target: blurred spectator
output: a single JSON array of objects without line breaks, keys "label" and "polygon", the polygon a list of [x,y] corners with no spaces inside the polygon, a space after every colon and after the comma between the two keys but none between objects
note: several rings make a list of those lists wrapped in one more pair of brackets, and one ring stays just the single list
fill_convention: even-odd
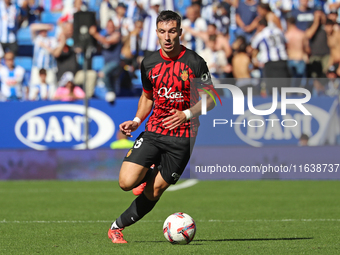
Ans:
[{"label": "blurred spectator", "polygon": [[40,80],[39,73],[40,69],[44,68],[47,73],[46,82],[52,86],[56,86],[56,75],[55,75],[57,68],[56,62],[54,57],[53,52],[57,45],[57,40],[53,37],[48,36],[48,31],[53,29],[53,26],[49,24],[36,23],[30,25],[31,32],[34,45],[33,58],[31,73],[31,78],[30,85],[32,86],[36,84],[39,84]]},{"label": "blurred spectator", "polygon": [[249,43],[254,34],[258,24],[259,18],[257,14],[257,8],[258,2],[255,0],[243,0],[245,1],[240,1],[236,10],[236,22],[238,27],[236,31],[236,36],[244,36],[246,39],[247,43]]},{"label": "blurred spectator", "polygon": [[293,9],[291,12],[291,16],[295,18],[296,22],[296,26],[301,30],[305,31],[312,25],[314,18],[314,13],[315,9],[313,8],[309,8],[308,4],[308,0],[299,0],[299,5],[298,9]]},{"label": "blurred spectator", "polygon": [[262,18],[266,18],[269,27],[270,26],[275,26],[280,29],[282,30],[282,28],[280,20],[272,11],[269,5],[270,4],[260,3],[257,8],[258,15]]},{"label": "blurred spectator", "polygon": [[108,92],[106,94],[106,99],[108,102],[112,102],[115,100],[116,96],[118,80],[121,71],[120,58],[121,50],[122,46],[121,37],[121,33],[117,29],[114,24],[112,20],[109,20],[106,29],[102,34],[98,33],[95,26],[92,26],[89,31],[92,36],[102,45],[102,54],[104,58],[105,64],[102,71],[103,75],[103,79],[106,88]]},{"label": "blurred spectator", "polygon": [[5,96],[7,100],[14,101],[23,99],[27,99],[29,91],[27,85],[27,80],[25,76],[25,71],[23,67],[14,64],[14,53],[10,52],[6,52],[4,56],[5,61],[5,65],[1,66],[0,71],[1,91],[3,96]]},{"label": "blurred spectator", "polygon": [[[247,95],[247,88],[250,87],[255,87],[256,85],[255,80],[251,78],[250,70],[251,64],[251,59],[247,52],[247,45],[246,41],[244,37],[240,36],[235,41],[232,46],[234,53],[232,60],[232,70],[233,76],[236,80],[236,84],[235,85],[241,89],[244,95]],[[254,89],[253,91],[253,95],[257,94],[257,93]]]},{"label": "blurred spectator", "polygon": [[215,24],[217,28],[218,31],[223,35],[227,35],[228,33],[228,29],[230,22],[230,17],[229,19],[230,13],[230,6],[229,4],[225,2],[222,2],[218,4],[214,10],[213,14],[209,21],[209,23]]},{"label": "blurred spectator", "polygon": [[[4,56],[4,52],[2,47],[0,43],[0,58],[1,60]],[[1,63],[0,65],[1,67]]]},{"label": "blurred spectator", "polygon": [[58,43],[57,47],[53,50],[52,54],[56,59],[58,69],[57,74],[57,80],[59,81],[65,72],[70,72],[75,76],[74,83],[77,85],[83,85],[86,80],[85,85],[87,89],[88,97],[92,97],[96,83],[97,76],[96,71],[92,70],[87,70],[86,77],[84,72],[81,68],[77,60],[77,53],[73,46],[73,42],[72,38],[73,34],[73,24],[67,22],[62,25],[62,30],[59,36]]},{"label": "blurred spectator", "polygon": [[326,12],[327,14],[331,14],[332,13],[337,15],[340,7],[340,1],[336,0],[327,0],[326,7],[325,5]]},{"label": "blurred spectator", "polygon": [[64,73],[60,81],[59,82],[59,86],[54,96],[54,100],[67,101],[73,101],[77,100],[82,99],[86,96],[84,92],[80,87],[76,86],[75,85],[73,81],[74,76],[73,76],[72,72],[67,72],[65,73]]},{"label": "blurred spectator", "polygon": [[110,146],[111,149],[129,149],[133,147],[134,143],[134,142],[128,139],[128,136],[124,135],[122,132],[118,131],[116,137],[117,140],[111,143]]},{"label": "blurred spectator", "polygon": [[142,42],[141,47],[144,52],[145,57],[147,56],[159,48],[157,35],[156,32],[157,27],[156,24],[157,17],[159,13],[159,9],[161,4],[162,4],[161,0],[150,0],[150,9],[148,13],[148,16],[144,19],[143,30]]},{"label": "blurred spectator", "polygon": [[308,146],[309,136],[305,134],[301,134],[301,138],[300,136],[298,145],[301,146]]},{"label": "blurred spectator", "polygon": [[[258,28],[257,33],[252,42],[251,46],[253,49],[253,57],[256,57],[258,53],[259,62],[264,64],[263,71],[263,78],[285,78],[289,77],[289,74],[287,66],[287,60],[288,58],[285,46],[285,41],[284,36],[281,30],[276,27],[269,27],[267,22],[265,18],[262,18],[258,24]],[[270,95],[272,91],[272,87],[277,87],[279,93],[281,88],[287,86],[286,81],[279,79],[275,83],[271,82],[267,86],[267,91]]]},{"label": "blurred spectator", "polygon": [[[63,7],[62,15],[59,20],[58,22],[59,24],[60,25],[65,22],[73,22],[74,20],[74,13],[81,11],[87,11],[87,5],[81,0],[74,0],[73,2],[73,6],[69,4],[64,4],[64,9]],[[66,1],[66,2],[70,3],[72,1]]]},{"label": "blurred spectator", "polygon": [[198,52],[201,57],[206,61],[207,65],[212,76],[216,78],[223,78],[223,74],[226,73],[230,73],[231,71],[231,66],[229,65],[228,64],[226,56],[224,51],[222,50],[217,50],[217,48],[216,35],[211,35],[209,39],[206,44],[206,48],[199,52]]},{"label": "blurred spectator", "polygon": [[45,69],[40,69],[39,71],[40,83],[38,84],[33,84],[35,85],[31,86],[30,93],[30,100],[38,101],[41,100],[47,100],[52,99],[55,91],[55,86],[50,86],[46,81],[47,73]]},{"label": "blurred spectator", "polygon": [[115,15],[115,8],[117,7],[118,3],[118,1],[116,0],[103,0],[100,5],[99,15],[100,23],[100,27],[101,29],[105,29],[106,26],[109,19],[111,19],[111,17]]},{"label": "blurred spectator", "polygon": [[321,10],[316,10],[314,13],[314,19],[312,24],[306,31],[306,35],[310,40],[310,53],[307,76],[310,77],[323,77],[327,70],[329,65],[329,55],[330,51],[327,42],[327,35],[325,30],[325,26],[326,18],[324,14]]},{"label": "blurred spectator", "polygon": [[35,23],[39,23],[41,19],[41,14],[44,10],[43,6],[42,6],[40,1],[32,0],[26,0],[28,1],[24,1],[24,5],[22,7],[23,12],[24,12],[23,16],[25,16],[25,20],[27,20],[28,24],[29,25]]},{"label": "blurred spectator", "polygon": [[[338,23],[338,9],[333,9],[333,11],[332,9],[328,15],[327,14],[327,19],[329,19],[336,23]],[[340,1],[338,3],[340,6]]]},{"label": "blurred spectator", "polygon": [[145,9],[143,8],[143,4],[141,0],[125,0],[124,3],[127,7],[126,13],[126,17],[127,17],[131,19],[135,22],[138,20],[143,20],[147,15],[147,13]]},{"label": "blurred spectator", "polygon": [[183,30],[182,37],[182,43],[188,48],[194,51],[199,52],[203,50],[204,48],[204,43],[203,41],[200,37],[194,36],[200,33],[206,32],[207,28],[207,23],[204,19],[200,17],[200,8],[198,4],[193,4],[187,8],[186,16],[187,18],[183,20],[182,25]]},{"label": "blurred spectator", "polygon": [[327,19],[326,23],[325,28],[327,35],[327,42],[330,49],[330,55],[329,66],[334,66],[336,70],[337,75],[340,76],[340,28],[338,24],[331,20]]},{"label": "blurred spectator", "polygon": [[236,37],[237,26],[236,19],[236,11],[238,4],[239,0],[226,0],[227,3],[230,4],[230,13],[229,15],[230,19],[228,32],[229,36],[229,43],[231,44],[235,41]]},{"label": "blurred spectator", "polygon": [[295,17],[291,17],[287,19],[287,30],[285,34],[285,37],[287,41],[287,46],[288,60],[287,62],[291,77],[293,78],[291,84],[292,87],[301,87],[301,78],[306,76],[306,61],[308,60],[309,46],[309,42],[307,37],[305,33],[301,30],[296,27],[295,22]]},{"label": "blurred spectator", "polygon": [[227,58],[230,57],[232,52],[227,37],[222,34],[217,30],[217,26],[214,24],[208,24],[207,26],[207,30],[204,32],[194,30],[190,28],[187,28],[191,31],[190,32],[194,37],[202,39],[205,44],[209,41],[209,37],[210,39],[213,35],[216,39],[216,50],[222,50],[224,51]]},{"label": "blurred spectator", "polygon": [[328,81],[326,91],[326,95],[331,96],[338,96],[340,93],[340,79],[338,75],[336,73],[336,67],[334,66],[330,66],[328,70],[327,75]]},{"label": "blurred spectator", "polygon": [[119,3],[115,10],[115,12],[113,16],[111,17],[113,21],[116,28],[117,29],[121,32],[122,37],[124,37],[128,35],[134,28],[134,24],[132,19],[125,16],[126,14],[126,5],[123,3]]},{"label": "blurred spectator", "polygon": [[23,20],[21,14],[20,9],[14,4],[9,0],[2,0],[0,3],[0,18],[1,22],[0,23],[1,27],[0,32],[0,40],[2,47],[4,51],[11,51],[16,55],[18,48],[16,37],[17,30],[18,30]]},{"label": "blurred spectator", "polygon": [[59,81],[62,76],[65,72],[70,71],[75,75],[78,70],[79,70],[79,66],[77,60],[77,55],[73,48],[73,42],[72,38],[73,34],[73,24],[69,22],[67,22],[62,25],[62,29],[60,34],[59,34],[57,47],[54,50],[52,54],[56,59],[58,71],[57,72],[57,80]]},{"label": "blurred spectator", "polygon": [[134,25],[134,29],[127,37],[123,38],[123,42],[122,40],[123,45],[121,51],[121,57],[123,58],[124,64],[124,69],[128,69],[132,74],[136,69],[139,69],[139,59],[142,54],[140,44],[141,46],[141,39],[140,35],[143,27],[143,22],[141,21],[136,21]]},{"label": "blurred spectator", "polygon": [[182,0],[180,1],[174,1],[175,3],[175,11],[177,11],[181,16],[184,20],[185,15],[186,17],[186,12],[187,8],[191,5],[191,0]]}]

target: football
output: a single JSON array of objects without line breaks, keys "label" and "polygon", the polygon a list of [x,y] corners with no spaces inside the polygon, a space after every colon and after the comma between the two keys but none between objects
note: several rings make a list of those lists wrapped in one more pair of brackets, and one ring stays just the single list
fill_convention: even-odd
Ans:
[{"label": "football", "polygon": [[165,237],[170,243],[175,244],[186,244],[190,243],[193,239],[195,235],[196,229],[196,225],[192,217],[185,213],[179,212],[171,215],[166,219],[163,225],[163,233]]}]

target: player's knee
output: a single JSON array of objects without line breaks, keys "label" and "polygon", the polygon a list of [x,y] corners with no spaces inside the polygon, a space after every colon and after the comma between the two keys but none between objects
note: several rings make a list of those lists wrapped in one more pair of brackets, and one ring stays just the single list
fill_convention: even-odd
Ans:
[{"label": "player's knee", "polygon": [[119,184],[120,188],[124,191],[128,191],[132,190],[133,187],[127,183],[127,182],[123,180],[119,180]]}]

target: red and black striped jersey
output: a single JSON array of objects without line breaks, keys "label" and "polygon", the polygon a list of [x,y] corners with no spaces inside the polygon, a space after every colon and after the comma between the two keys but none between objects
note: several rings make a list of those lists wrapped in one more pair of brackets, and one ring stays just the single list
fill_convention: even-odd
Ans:
[{"label": "red and black striped jersey", "polygon": [[171,59],[163,56],[161,49],[153,53],[142,61],[141,68],[141,74],[144,92],[153,94],[154,105],[152,114],[146,124],[146,131],[154,132],[160,134],[178,137],[196,137],[199,124],[198,117],[194,117],[189,121],[184,123],[180,126],[173,130],[166,129],[163,125],[162,120],[171,115],[170,110],[175,109],[182,111],[188,109],[194,105],[199,101],[199,96],[197,84],[191,81],[196,78],[200,78],[206,82],[211,80],[208,68],[205,61],[197,53],[182,46],[181,53],[176,57]]}]

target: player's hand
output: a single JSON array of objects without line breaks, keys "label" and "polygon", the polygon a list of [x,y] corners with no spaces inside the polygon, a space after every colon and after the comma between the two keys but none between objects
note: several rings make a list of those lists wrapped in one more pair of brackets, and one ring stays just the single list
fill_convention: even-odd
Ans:
[{"label": "player's hand", "polygon": [[132,137],[131,132],[135,131],[135,129],[136,131],[139,125],[136,121],[126,121],[124,122],[123,123],[119,125],[120,130],[123,134],[127,136]]},{"label": "player's hand", "polygon": [[168,117],[163,120],[163,126],[167,129],[172,130],[176,128],[187,121],[186,118],[186,114],[181,111],[174,109],[173,109],[169,112],[174,114]]}]

